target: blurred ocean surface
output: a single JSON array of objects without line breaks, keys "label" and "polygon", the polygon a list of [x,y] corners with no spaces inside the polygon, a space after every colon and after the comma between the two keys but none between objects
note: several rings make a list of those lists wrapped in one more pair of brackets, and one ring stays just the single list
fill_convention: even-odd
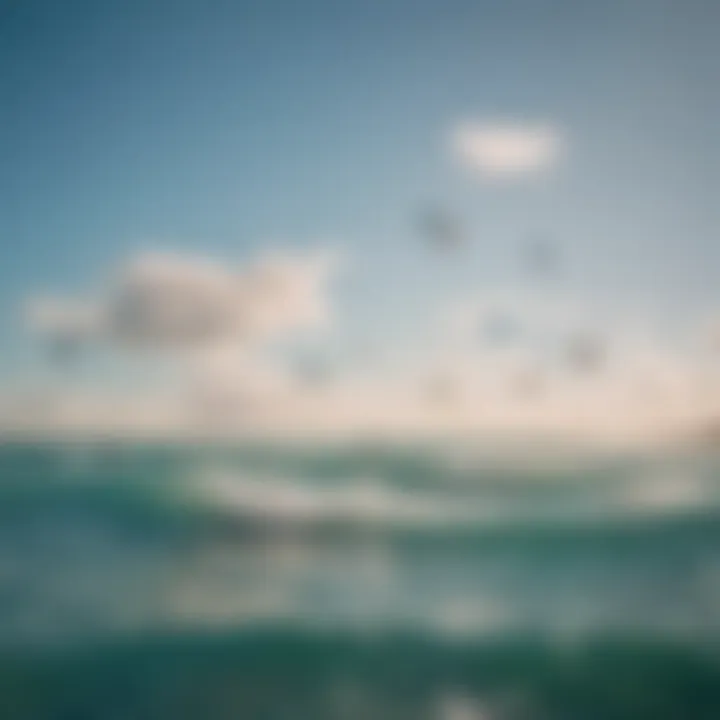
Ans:
[{"label": "blurred ocean surface", "polygon": [[445,443],[344,445],[57,443],[7,442],[0,447],[0,717],[62,720],[160,718],[322,719],[326,718],[476,720],[493,718],[612,719],[720,718],[720,457],[711,452],[569,456]]}]

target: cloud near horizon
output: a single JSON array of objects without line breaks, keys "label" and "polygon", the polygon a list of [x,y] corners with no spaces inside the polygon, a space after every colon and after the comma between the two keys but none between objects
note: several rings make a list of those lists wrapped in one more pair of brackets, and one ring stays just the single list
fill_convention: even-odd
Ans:
[{"label": "cloud near horizon", "polygon": [[[657,340],[624,331],[616,324],[602,339],[610,346],[607,361],[588,372],[573,372],[559,344],[579,327],[593,332],[592,318],[574,302],[544,304],[515,288],[495,288],[448,305],[440,315],[440,326],[426,350],[411,350],[400,368],[335,369],[331,382],[314,387],[302,382],[286,357],[264,352],[276,341],[287,342],[298,332],[325,326],[332,311],[327,283],[334,264],[326,253],[305,256],[271,255],[240,268],[180,255],[142,255],[121,266],[104,296],[93,303],[61,298],[30,305],[30,325],[46,337],[76,339],[124,350],[158,350],[181,362],[180,382],[173,389],[122,396],[109,387],[96,392],[66,386],[54,400],[24,406],[20,399],[1,427],[118,434],[247,433],[356,437],[365,433],[403,436],[428,433],[552,433],[569,439],[632,441],[636,437],[700,426],[720,409],[720,374],[691,354],[674,352]],[[513,332],[497,335],[498,318],[511,327]],[[548,342],[555,343],[554,355],[546,353]]]},{"label": "cloud near horizon", "polygon": [[239,347],[253,348],[294,333],[323,326],[330,318],[325,284],[335,264],[327,252],[300,258],[280,253],[266,255],[246,268],[233,268],[204,258],[168,253],[153,253],[132,258],[115,272],[102,297],[88,300],[59,297],[33,298],[26,306],[26,317],[30,328],[53,342],[103,344],[130,349],[189,351],[233,343]]}]

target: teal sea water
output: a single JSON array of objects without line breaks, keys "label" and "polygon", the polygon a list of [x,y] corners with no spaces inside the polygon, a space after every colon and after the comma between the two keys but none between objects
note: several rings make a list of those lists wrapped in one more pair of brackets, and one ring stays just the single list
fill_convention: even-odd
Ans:
[{"label": "teal sea water", "polygon": [[308,718],[566,719],[720,718],[720,459],[712,453],[557,457],[505,450],[493,452],[455,444],[330,446],[7,442],[0,449],[0,717],[75,720],[101,718]]}]

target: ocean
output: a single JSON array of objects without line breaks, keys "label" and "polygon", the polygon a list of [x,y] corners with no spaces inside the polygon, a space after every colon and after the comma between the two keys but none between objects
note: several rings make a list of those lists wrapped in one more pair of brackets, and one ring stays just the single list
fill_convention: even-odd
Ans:
[{"label": "ocean", "polygon": [[420,443],[254,443],[6,442],[0,446],[0,719],[50,720],[224,718],[260,719],[615,720],[720,718],[720,457],[712,452],[557,453],[540,447],[484,446],[440,440]]}]

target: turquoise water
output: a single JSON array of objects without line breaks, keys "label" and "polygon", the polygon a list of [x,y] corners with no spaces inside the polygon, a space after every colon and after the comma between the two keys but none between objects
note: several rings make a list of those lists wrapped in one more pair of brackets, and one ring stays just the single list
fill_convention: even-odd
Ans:
[{"label": "turquoise water", "polygon": [[525,450],[495,452],[440,442],[423,445],[250,446],[8,443],[0,448],[0,718],[451,718],[720,718],[720,661],[717,650],[720,607],[720,461],[714,455],[534,456]]}]

